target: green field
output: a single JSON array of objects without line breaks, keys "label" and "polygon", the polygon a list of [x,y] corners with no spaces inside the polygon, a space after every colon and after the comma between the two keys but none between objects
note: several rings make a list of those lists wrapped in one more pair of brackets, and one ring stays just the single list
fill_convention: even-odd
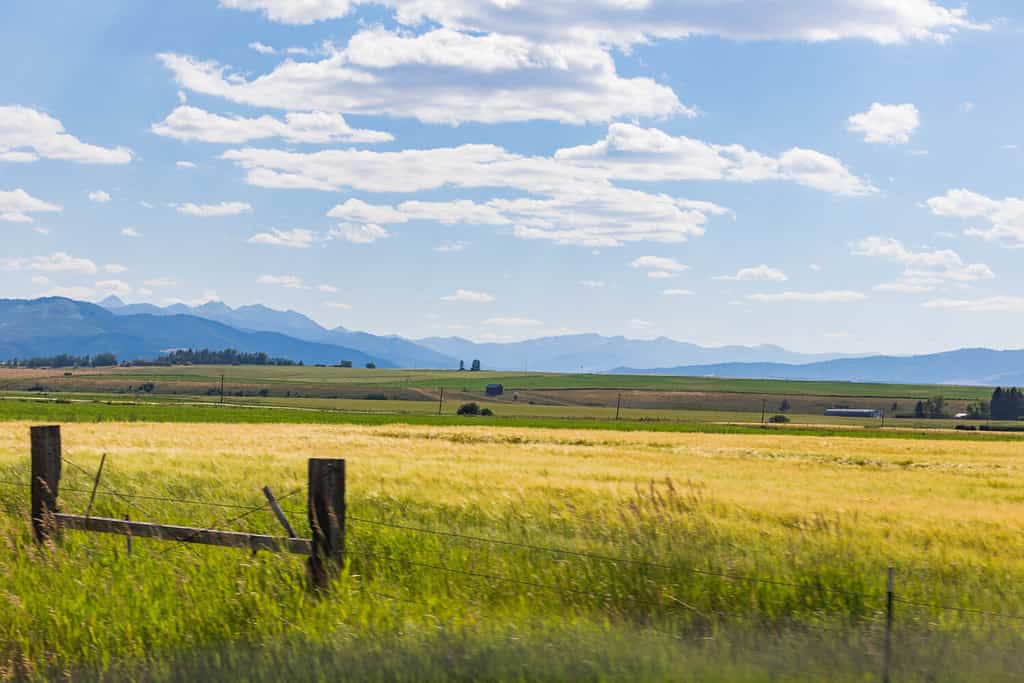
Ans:
[{"label": "green field", "polygon": [[[932,438],[835,438],[842,430],[801,434],[736,428],[726,432],[616,432],[563,426],[555,430],[509,422],[343,423],[231,424],[245,415],[270,414],[268,409],[138,406],[139,416],[220,416],[222,422],[93,422],[136,407],[3,401],[31,415],[0,414],[0,643],[0,678],[36,680],[531,680],[878,681],[882,662],[885,567],[897,567],[893,681],[1012,681],[1024,670],[1024,622],[972,610],[1024,615],[1024,461],[1018,444],[1002,441],[959,442]],[[348,563],[328,594],[315,594],[306,585],[302,558],[137,539],[129,559],[123,538],[69,531],[53,546],[34,547],[28,525],[28,425],[69,416],[85,420],[64,426],[63,508],[82,513],[102,454],[108,458],[93,515],[280,534],[273,516],[260,506],[262,485],[273,487],[297,530],[309,535],[302,504],[306,457],[345,457],[348,464]],[[322,418],[323,412],[277,411]]]}]

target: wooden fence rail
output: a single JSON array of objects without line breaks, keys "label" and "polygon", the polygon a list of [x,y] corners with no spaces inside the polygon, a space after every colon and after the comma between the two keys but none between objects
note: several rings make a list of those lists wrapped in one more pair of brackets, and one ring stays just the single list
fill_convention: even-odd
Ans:
[{"label": "wooden fence rail", "polygon": [[243,548],[308,555],[309,575],[315,587],[324,589],[343,564],[345,555],[345,459],[310,459],[308,465],[308,484],[307,507],[312,539],[296,538],[268,488],[264,489],[269,505],[268,511],[277,515],[291,537],[287,538],[259,534],[98,517],[64,513],[59,506],[59,492],[63,459],[60,426],[39,426],[31,428],[31,516],[34,536],[40,544],[55,538],[63,529],[124,535],[133,538],[148,538],[176,542]]}]

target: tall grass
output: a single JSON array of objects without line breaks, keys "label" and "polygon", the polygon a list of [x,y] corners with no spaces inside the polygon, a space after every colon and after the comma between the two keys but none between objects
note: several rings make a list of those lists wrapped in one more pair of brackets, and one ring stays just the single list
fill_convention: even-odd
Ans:
[{"label": "tall grass", "polygon": [[[305,487],[305,457],[346,457],[350,463],[348,561],[330,593],[321,597],[307,590],[301,557],[135,540],[132,558],[125,557],[124,538],[74,532],[41,549],[30,540],[25,487],[0,486],[0,667],[5,678],[133,679],[358,680],[872,680],[879,672],[885,566],[899,567],[898,591],[909,601],[1024,613],[1024,483],[1019,450],[1007,443],[975,444],[968,453],[956,442],[801,439],[779,435],[624,434],[589,431],[395,426],[80,424],[64,428],[67,458],[91,472],[106,452],[105,489],[93,513],[220,528],[239,510],[147,500],[128,503],[108,490],[240,505],[260,504],[259,487],[269,483],[280,496]],[[895,681],[1013,680],[1024,667],[1022,622],[900,604],[897,613]],[[0,424],[0,481],[28,482],[27,424]],[[66,465],[62,499],[68,511],[85,509],[88,473]],[[244,530],[278,534],[272,515],[260,512],[237,523]],[[536,547],[504,546],[396,527],[450,531]],[[305,530],[301,492],[283,500],[296,529]]]}]

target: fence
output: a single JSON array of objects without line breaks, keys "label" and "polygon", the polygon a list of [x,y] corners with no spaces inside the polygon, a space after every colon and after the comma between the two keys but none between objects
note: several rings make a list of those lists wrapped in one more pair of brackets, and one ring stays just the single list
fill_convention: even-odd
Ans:
[{"label": "fence", "polygon": [[[259,506],[125,493],[104,487],[104,492],[134,505],[133,500],[201,505],[240,512],[223,523],[227,527],[257,513],[272,513],[287,533],[284,537],[208,528],[182,526],[92,516],[90,512],[101,485],[105,456],[94,474],[63,456],[59,426],[31,427],[31,483],[0,481],[0,485],[31,488],[30,516],[34,537],[41,543],[56,539],[62,529],[125,535],[130,545],[132,537],[149,538],[185,544],[200,544],[309,555],[307,562],[312,585],[319,589],[328,587],[331,579],[346,562],[346,526],[356,524],[496,548],[507,548],[624,566],[628,565],[742,583],[807,590],[856,598],[885,616],[882,681],[890,681],[893,630],[897,605],[939,612],[952,612],[985,618],[1024,621],[1024,615],[905,599],[896,592],[896,569],[888,568],[884,591],[873,593],[691,567],[684,567],[612,555],[527,543],[346,514],[345,459],[309,459],[306,514],[310,525],[310,539],[297,537],[279,502],[300,494],[303,489],[295,489],[277,499],[267,486],[262,489],[267,502]],[[436,563],[416,561],[360,547],[357,553],[380,560],[425,570],[570,595],[606,599],[606,594]],[[62,489],[69,492],[89,494],[89,505],[84,515],[61,512],[59,502],[62,465],[75,468],[93,479],[92,489]],[[414,603],[418,601],[383,594],[380,596]],[[638,604],[658,608],[656,603],[634,600]]]}]

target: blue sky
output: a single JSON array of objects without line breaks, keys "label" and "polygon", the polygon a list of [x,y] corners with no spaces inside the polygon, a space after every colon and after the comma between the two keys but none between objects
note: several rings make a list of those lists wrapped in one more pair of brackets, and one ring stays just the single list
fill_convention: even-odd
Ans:
[{"label": "blue sky", "polygon": [[457,335],[493,341],[588,330],[644,338],[662,335],[700,343],[776,343],[798,350],[917,352],[966,346],[1019,347],[1024,297],[1020,247],[1024,246],[1024,98],[1020,86],[1022,12],[1017,2],[979,1],[963,6],[928,0],[627,1],[571,2],[436,0],[209,0],[78,3],[5,2],[0,54],[8,66],[0,83],[0,293],[10,298],[58,294],[96,301],[113,292],[127,301],[258,303],[301,311],[325,324],[414,337]]}]

